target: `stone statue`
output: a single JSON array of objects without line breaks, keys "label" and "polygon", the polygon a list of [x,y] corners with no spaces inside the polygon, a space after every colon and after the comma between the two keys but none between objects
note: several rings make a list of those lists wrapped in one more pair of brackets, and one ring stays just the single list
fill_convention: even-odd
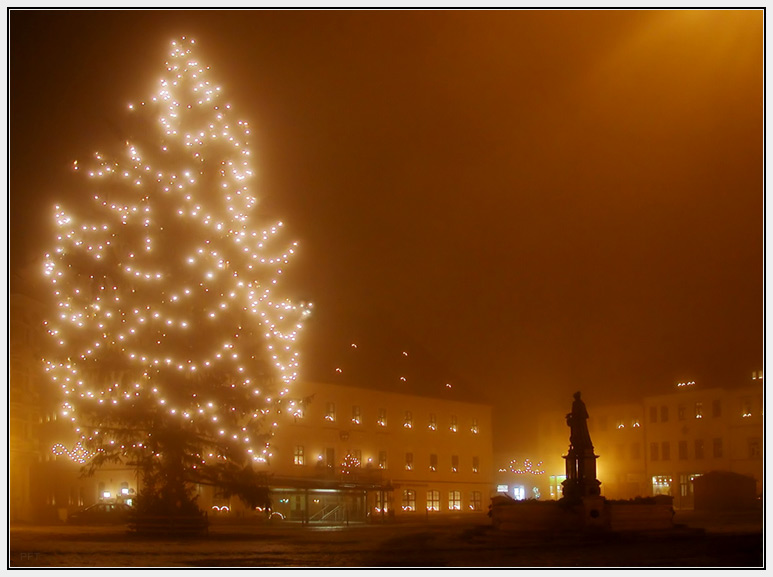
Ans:
[{"label": "stone statue", "polygon": [[582,400],[580,392],[575,392],[572,407],[572,411],[566,415],[567,424],[570,428],[570,444],[578,453],[582,454],[588,452],[593,454],[593,448],[587,424],[587,420],[589,417],[585,404]]},{"label": "stone statue", "polygon": [[596,477],[596,458],[587,425],[589,416],[585,404],[582,400],[580,392],[575,392],[572,407],[572,411],[566,415],[566,422],[570,429],[570,444],[568,453],[564,458],[566,462],[566,479],[563,484],[563,502],[576,503],[585,498],[594,498],[600,496],[600,482]]}]

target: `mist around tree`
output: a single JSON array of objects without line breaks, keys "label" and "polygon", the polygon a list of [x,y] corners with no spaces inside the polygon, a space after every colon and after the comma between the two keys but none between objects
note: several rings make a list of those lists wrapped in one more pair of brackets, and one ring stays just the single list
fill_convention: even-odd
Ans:
[{"label": "mist around tree", "polygon": [[209,68],[199,62],[193,39],[173,41],[157,93],[127,108],[129,131],[123,144],[72,165],[83,189],[77,202],[56,208],[57,236],[45,258],[45,272],[52,286],[46,325],[50,338],[44,366],[89,459],[83,469],[86,475],[108,464],[136,468],[140,481],[138,510],[151,515],[184,515],[197,513],[193,484],[214,485],[223,495],[237,495],[251,507],[270,505],[265,468],[271,456],[270,441],[277,413],[293,410],[289,392],[297,375],[298,355],[294,342],[309,309],[274,294],[278,282],[296,247],[281,238],[281,223],[265,223],[250,185],[253,174],[248,124],[237,118],[210,77]]}]

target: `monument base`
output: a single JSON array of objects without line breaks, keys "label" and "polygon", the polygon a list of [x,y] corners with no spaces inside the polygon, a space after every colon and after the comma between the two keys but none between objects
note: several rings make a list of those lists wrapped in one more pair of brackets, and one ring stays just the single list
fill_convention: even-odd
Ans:
[{"label": "monument base", "polygon": [[574,504],[564,501],[516,501],[510,498],[500,496],[492,500],[490,512],[493,527],[498,530],[530,533],[537,532],[596,532],[601,531],[626,532],[662,530],[673,530],[675,526],[673,521],[674,513],[671,497],[643,498],[626,501],[609,501],[602,497],[587,497]]},{"label": "monument base", "polygon": [[563,501],[568,501],[573,504],[579,504],[583,499],[600,497],[601,493],[600,487],[601,483],[596,477],[596,461],[597,457],[592,450],[582,453],[571,446],[568,453],[564,458],[566,462],[566,479],[562,484]]}]

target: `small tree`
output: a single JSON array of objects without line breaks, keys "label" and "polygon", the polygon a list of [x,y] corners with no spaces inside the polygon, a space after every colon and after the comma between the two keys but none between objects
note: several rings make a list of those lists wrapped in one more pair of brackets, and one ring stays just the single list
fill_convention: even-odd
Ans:
[{"label": "small tree", "polygon": [[87,194],[74,212],[57,207],[58,236],[55,248],[46,257],[45,274],[50,278],[57,303],[47,327],[54,342],[45,368],[64,396],[63,412],[70,417],[84,447],[95,455],[86,466],[89,473],[109,462],[136,467],[141,475],[140,503],[156,512],[179,513],[196,509],[189,489],[192,482],[213,483],[254,503],[264,504],[267,496],[255,493],[262,477],[252,466],[269,458],[270,417],[296,377],[298,355],[294,342],[309,308],[273,296],[277,280],[294,252],[294,244],[275,250],[282,223],[262,227],[256,223],[256,199],[249,187],[252,175],[247,123],[233,118],[231,107],[222,100],[221,89],[209,81],[209,69],[196,60],[192,39],[174,42],[158,92],[147,101],[129,108],[134,118],[134,135],[126,143],[124,154],[113,159],[99,153],[88,168],[76,162],[73,169],[88,176]]}]

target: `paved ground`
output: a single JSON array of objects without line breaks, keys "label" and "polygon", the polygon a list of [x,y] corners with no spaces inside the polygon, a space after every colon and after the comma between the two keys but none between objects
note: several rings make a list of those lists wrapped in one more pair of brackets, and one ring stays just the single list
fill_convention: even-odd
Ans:
[{"label": "paved ground", "polygon": [[11,526],[9,536],[9,567],[451,567],[764,567],[763,514],[712,516],[684,513],[674,518],[679,525],[673,530],[634,534],[549,535],[530,533],[515,534],[496,531],[487,524],[458,521],[447,523],[369,525],[329,528],[257,524],[212,525],[209,536],[195,539],[144,538],[128,535],[124,527]]}]

